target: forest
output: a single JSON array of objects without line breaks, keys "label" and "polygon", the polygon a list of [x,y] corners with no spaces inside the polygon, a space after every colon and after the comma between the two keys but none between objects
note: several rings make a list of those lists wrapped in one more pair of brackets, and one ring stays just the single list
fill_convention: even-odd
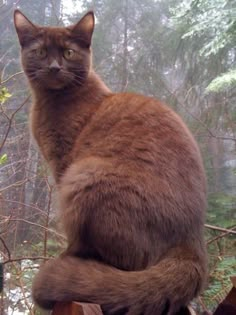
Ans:
[{"label": "forest", "polygon": [[57,225],[57,198],[53,180],[29,132],[29,123],[28,114],[31,104],[31,98],[20,60],[20,50],[13,22],[13,11],[18,8],[35,23],[43,25],[68,25],[75,22],[88,10],[95,10],[96,24],[93,40],[93,62],[96,71],[113,91],[131,91],[160,99],[174,109],[184,120],[192,132],[199,145],[203,158],[208,180],[208,205],[205,229],[205,235],[209,259],[209,277],[206,289],[200,297],[193,301],[193,307],[199,315],[210,315],[232,287],[230,277],[236,274],[236,44],[236,0],[69,0],[0,0],[0,260],[4,268],[4,289],[0,295],[0,315],[44,314],[33,306],[31,295],[31,287],[32,279],[42,262],[59,254],[65,245],[65,239]]}]

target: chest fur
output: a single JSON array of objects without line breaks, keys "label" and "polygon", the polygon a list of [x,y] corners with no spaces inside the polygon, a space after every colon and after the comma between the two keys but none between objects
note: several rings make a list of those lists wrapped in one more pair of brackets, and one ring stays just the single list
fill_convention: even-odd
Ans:
[{"label": "chest fur", "polygon": [[78,138],[81,131],[85,125],[88,118],[86,114],[82,116],[79,111],[73,110],[69,107],[59,108],[48,108],[37,104],[33,106],[31,113],[31,127],[33,135],[40,149],[52,172],[56,182],[73,160],[73,150],[76,139]]}]

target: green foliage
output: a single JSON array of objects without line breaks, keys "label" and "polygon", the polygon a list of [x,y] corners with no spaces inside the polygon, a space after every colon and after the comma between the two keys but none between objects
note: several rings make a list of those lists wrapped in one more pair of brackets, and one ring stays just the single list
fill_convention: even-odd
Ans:
[{"label": "green foliage", "polygon": [[53,257],[59,255],[62,249],[62,245],[58,243],[55,239],[51,238],[46,238],[48,239],[44,240],[42,235],[42,241],[32,244],[29,242],[25,241],[18,245],[17,249],[17,253],[19,256],[23,256],[25,257],[29,256],[29,253],[32,252],[34,253],[34,256],[42,256],[46,255],[49,257]]},{"label": "green foliage", "polygon": [[2,104],[6,102],[12,95],[11,95],[6,87],[2,87],[1,89],[0,87],[0,103]]},{"label": "green foliage", "polygon": [[233,257],[218,257],[217,260],[214,270],[210,273],[210,278],[209,280],[211,284],[208,289],[204,292],[203,299],[208,308],[212,310],[213,309],[223,300],[230,290],[232,286],[230,279],[231,276],[235,275],[236,271],[236,262],[235,257],[231,256]]},{"label": "green foliage", "polygon": [[226,228],[234,224],[235,219],[236,207],[236,196],[223,193],[213,193],[208,195],[208,204],[207,219],[208,223],[219,225]]},{"label": "green foliage", "polygon": [[[59,254],[61,250],[61,245],[59,245],[57,241],[53,239],[49,238],[46,243],[47,255],[50,256],[55,256]],[[44,242],[40,242],[37,244],[35,244],[35,246],[37,249],[37,251],[42,253],[44,249],[45,245]]]},{"label": "green foliage", "polygon": [[232,87],[236,86],[236,70],[231,70],[217,77],[207,86],[206,91],[207,92],[221,92]]},{"label": "green foliage", "polygon": [[[204,291],[203,300],[209,310],[214,310],[219,303],[225,298],[232,286],[230,279],[230,277],[236,273],[235,244],[236,239],[234,235],[225,235],[224,237],[220,237],[223,232],[215,231],[208,231],[208,240],[215,240],[210,242],[208,246],[209,266],[210,275],[208,280],[209,284],[208,288]],[[207,222],[214,225],[229,228],[233,227],[235,225],[236,199],[235,195],[232,195],[221,192],[209,194],[208,201]]]},{"label": "green foliage", "polygon": [[8,154],[2,154],[4,155],[0,156],[0,165],[2,165],[6,163],[8,158],[7,155]]},{"label": "green foliage", "polygon": [[[182,41],[181,45],[184,47],[182,60],[194,60],[190,63],[191,68],[188,70],[193,86],[196,81],[201,82],[204,91],[208,92],[216,92],[229,91],[229,89],[235,87],[235,81],[236,71],[231,69],[235,59],[236,25],[236,0],[185,0],[180,3],[177,3],[174,8],[170,9],[172,16],[171,23],[174,28],[180,35]],[[190,64],[186,62],[187,67]]]},{"label": "green foliage", "polygon": [[186,0],[177,5],[172,11],[173,15],[173,22],[177,24],[185,24],[186,28],[184,33],[182,36],[183,39],[190,38],[196,40],[203,37],[204,44],[200,50],[200,55],[207,57],[213,54],[217,54],[222,49],[227,46],[234,48],[236,36],[236,2],[233,0],[194,0],[190,1]]}]

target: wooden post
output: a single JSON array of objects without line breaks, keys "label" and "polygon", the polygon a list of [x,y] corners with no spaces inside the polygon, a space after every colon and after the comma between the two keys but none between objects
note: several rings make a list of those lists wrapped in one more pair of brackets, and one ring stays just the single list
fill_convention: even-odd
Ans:
[{"label": "wooden post", "polygon": [[99,305],[91,304],[79,303],[73,302],[69,302],[67,303],[57,303],[54,308],[52,314],[53,315],[101,315],[103,314]]},{"label": "wooden post", "polygon": [[[69,303],[57,303],[54,308],[52,314],[53,315],[103,315],[103,314],[99,305],[71,302],[72,303],[67,302]],[[181,312],[175,315],[197,315],[191,307],[187,307],[189,308],[186,308]]]},{"label": "wooden post", "polygon": [[236,276],[232,277],[231,278],[231,279],[233,286],[231,290],[226,297],[219,305],[215,311],[213,315],[235,315],[236,313]]}]

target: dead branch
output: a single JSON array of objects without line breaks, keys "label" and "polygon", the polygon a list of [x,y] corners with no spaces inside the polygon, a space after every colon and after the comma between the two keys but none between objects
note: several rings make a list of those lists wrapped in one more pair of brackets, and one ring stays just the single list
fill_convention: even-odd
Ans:
[{"label": "dead branch", "polygon": [[208,245],[218,240],[219,239],[220,239],[229,235],[230,234],[232,233],[230,232],[229,231],[231,231],[233,228],[233,231],[236,227],[234,226],[230,228],[230,230],[226,232],[224,232],[221,234],[207,241],[207,245]]},{"label": "dead branch", "polygon": [[33,261],[40,260],[44,260],[46,261],[50,259],[50,257],[38,256],[36,257],[24,257],[14,258],[8,259],[4,261],[3,260],[3,265],[5,264],[17,262],[20,262],[24,260],[29,260]]},{"label": "dead branch", "polygon": [[11,129],[12,123],[15,116],[22,108],[28,101],[30,98],[30,96],[28,96],[19,106],[13,113],[9,118],[5,113],[5,117],[6,117],[8,121],[8,125],[7,130],[5,134],[2,142],[0,146],[0,153],[3,148],[8,137],[9,133]]},{"label": "dead branch", "polygon": [[15,77],[24,73],[23,71],[20,71],[10,76],[6,79],[2,81],[0,81],[0,85],[6,84],[6,83],[15,78]]},{"label": "dead branch", "polygon": [[211,225],[207,224],[205,224],[205,226],[206,228],[222,232],[225,232],[229,234],[233,234],[236,235],[236,231],[231,229],[224,228]]}]

